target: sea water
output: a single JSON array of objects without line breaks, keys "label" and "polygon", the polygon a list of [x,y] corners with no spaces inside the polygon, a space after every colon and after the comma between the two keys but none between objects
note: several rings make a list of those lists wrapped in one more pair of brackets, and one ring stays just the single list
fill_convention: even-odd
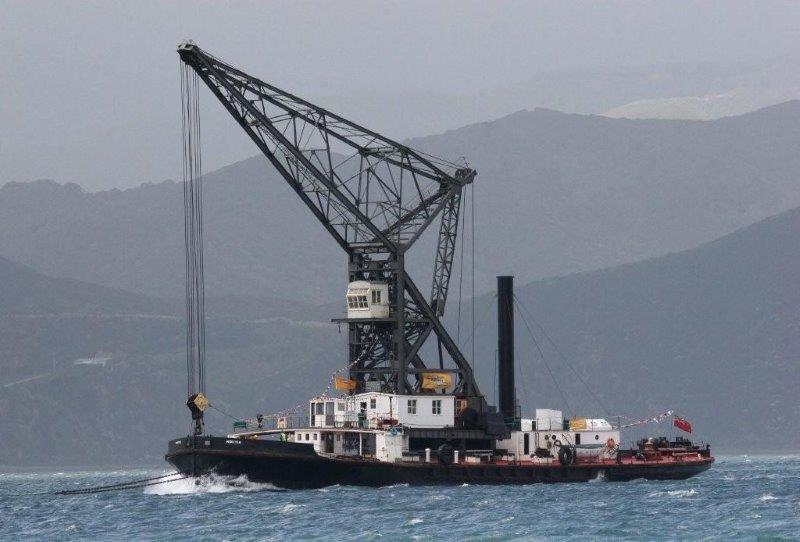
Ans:
[{"label": "sea water", "polygon": [[131,470],[127,471],[0,474],[0,540],[36,539],[59,540],[195,539],[216,540],[565,540],[569,539],[592,540],[622,539],[635,540],[800,540],[800,456],[729,456],[719,458],[710,471],[685,481],[638,481],[619,483],[598,480],[583,484],[504,486],[409,487],[401,485],[376,489],[337,486],[316,490],[280,491],[268,485],[252,483],[244,478],[207,477],[199,482],[184,480],[125,491],[71,496],[60,496],[46,493],[156,476],[169,470]]}]

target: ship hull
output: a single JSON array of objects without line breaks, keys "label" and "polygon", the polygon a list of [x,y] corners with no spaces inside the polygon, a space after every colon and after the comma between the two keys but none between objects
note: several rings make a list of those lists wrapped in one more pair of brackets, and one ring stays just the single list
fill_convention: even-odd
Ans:
[{"label": "ship hull", "polygon": [[584,482],[601,477],[613,481],[625,481],[639,478],[663,480],[668,479],[685,479],[707,470],[713,462],[713,457],[660,464],[586,463],[564,466],[558,464],[506,463],[451,464],[416,462],[389,463],[357,458],[326,457],[317,455],[309,445],[270,441],[246,441],[216,437],[194,438],[185,438],[171,441],[166,458],[178,471],[193,476],[211,473],[228,476],[245,476],[251,481],[288,489],[310,489],[334,485],[383,486],[398,484],[421,485],[450,485],[471,484],[514,485],[540,483]]}]

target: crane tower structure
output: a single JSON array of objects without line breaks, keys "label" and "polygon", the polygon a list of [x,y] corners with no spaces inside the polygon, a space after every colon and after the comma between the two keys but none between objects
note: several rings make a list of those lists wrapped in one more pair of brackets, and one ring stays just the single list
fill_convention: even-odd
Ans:
[{"label": "crane tower structure", "polygon": [[[196,73],[345,252],[349,280],[381,284],[389,294],[388,316],[341,320],[349,327],[348,371],[357,393],[367,389],[399,394],[422,394],[423,374],[433,371],[451,374],[451,393],[465,398],[473,409],[484,412],[487,405],[476,383],[471,366],[441,321],[445,309],[458,232],[462,193],[475,177],[475,170],[416,151],[250,75],[218,59],[189,41],[177,48],[182,62]],[[425,295],[406,269],[406,255],[427,228],[439,225],[430,295]],[[438,341],[438,361],[425,361],[420,348],[430,339]]]}]

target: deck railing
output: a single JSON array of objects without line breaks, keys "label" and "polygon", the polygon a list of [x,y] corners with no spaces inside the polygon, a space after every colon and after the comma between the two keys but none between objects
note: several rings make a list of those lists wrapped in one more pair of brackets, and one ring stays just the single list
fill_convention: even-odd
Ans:
[{"label": "deck railing", "polygon": [[304,415],[289,415],[285,416],[273,415],[267,416],[258,416],[233,422],[233,428],[234,432],[256,431],[261,430],[288,429],[299,428],[308,426],[308,416]]}]

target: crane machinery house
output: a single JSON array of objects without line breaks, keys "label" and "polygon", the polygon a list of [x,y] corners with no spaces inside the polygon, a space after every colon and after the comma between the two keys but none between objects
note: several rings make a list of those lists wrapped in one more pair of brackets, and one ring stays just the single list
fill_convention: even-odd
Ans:
[{"label": "crane machinery house", "polygon": [[360,280],[349,283],[346,296],[347,304],[347,319],[372,318],[388,318],[390,313],[389,304],[389,293],[388,284],[380,282],[374,282]]}]

